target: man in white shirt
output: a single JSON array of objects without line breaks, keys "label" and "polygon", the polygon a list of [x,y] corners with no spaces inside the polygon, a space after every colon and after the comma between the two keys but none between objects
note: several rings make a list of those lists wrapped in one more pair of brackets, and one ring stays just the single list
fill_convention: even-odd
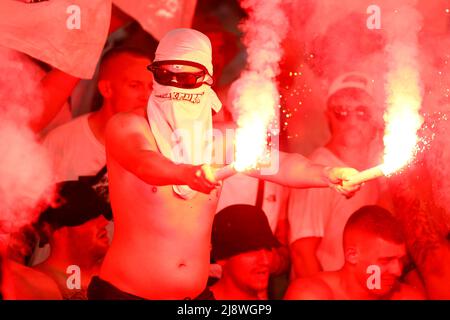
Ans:
[{"label": "man in white shirt", "polygon": [[[344,256],[341,242],[343,230],[349,216],[362,206],[376,203],[379,195],[377,183],[373,181],[365,184],[357,194],[351,198],[340,197],[329,190],[316,188],[306,189],[292,189],[289,203],[288,216],[290,227],[290,243],[294,277],[307,277],[321,271],[333,271],[341,268],[344,262]],[[331,133],[330,141],[326,145],[315,150],[310,157],[313,162],[329,166],[350,166],[362,171],[374,165],[372,147],[377,133],[376,108],[370,79],[365,75],[358,73],[347,73],[336,79],[329,88],[326,114]]]},{"label": "man in white shirt", "polygon": [[[129,111],[146,106],[152,87],[152,75],[145,69],[150,62],[150,58],[138,50],[127,48],[117,48],[107,52],[102,60],[99,73],[98,89],[103,99],[103,104],[98,111],[89,113],[76,118],[69,122],[54,129],[44,138],[43,142],[53,162],[56,176],[56,182],[71,180],[76,180],[81,176],[92,176],[100,173],[104,177],[98,177],[96,191],[103,194],[107,193],[107,180],[105,167],[106,163],[106,156],[104,142],[104,133],[107,122],[116,113]],[[48,246],[35,252],[32,262],[32,266],[40,263],[48,257],[49,253]],[[112,238],[112,225],[108,226],[109,237]]]},{"label": "man in white shirt", "polygon": [[94,175],[100,171],[106,164],[104,142],[104,130],[107,122],[115,113],[128,111],[138,108],[143,108],[146,104],[151,91],[152,77],[145,68],[150,62],[149,58],[139,51],[126,48],[110,50],[103,58],[99,75],[98,88],[103,100],[102,107],[97,111],[79,117],[51,131],[42,142],[49,152],[54,163],[57,176],[57,182],[69,180],[76,180],[79,176]]}]

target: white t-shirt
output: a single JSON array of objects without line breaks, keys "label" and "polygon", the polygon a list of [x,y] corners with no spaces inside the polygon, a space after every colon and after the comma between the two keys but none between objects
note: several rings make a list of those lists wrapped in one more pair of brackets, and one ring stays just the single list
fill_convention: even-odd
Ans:
[{"label": "white t-shirt", "polygon": [[[290,228],[289,240],[291,244],[300,238],[313,237],[322,237],[321,241],[317,250],[317,257],[324,271],[333,271],[342,267],[344,263],[343,245],[342,243],[343,231],[348,218],[357,210],[363,206],[376,204],[379,197],[379,189],[376,181],[372,181],[366,183],[352,198],[347,199],[333,189],[327,188],[292,189],[289,201],[288,212],[288,217]],[[314,163],[336,167],[349,167],[329,150],[323,147],[315,150],[310,158]]]},{"label": "white t-shirt", "polygon": [[[237,174],[225,180],[224,181],[216,213],[228,206],[236,204],[244,204],[255,205],[257,197],[258,185],[258,179],[242,174]],[[288,190],[282,186],[271,182],[265,181],[263,203],[262,208],[268,219],[270,227],[275,234],[278,220],[281,210],[283,210],[283,202],[287,200]]]},{"label": "white t-shirt", "polygon": [[98,173],[106,164],[106,160],[105,147],[97,140],[89,126],[88,119],[89,113],[76,118],[71,121],[52,130],[43,140],[43,144],[48,151],[53,163],[56,175],[56,182],[71,180],[76,180],[79,176],[94,175]]}]

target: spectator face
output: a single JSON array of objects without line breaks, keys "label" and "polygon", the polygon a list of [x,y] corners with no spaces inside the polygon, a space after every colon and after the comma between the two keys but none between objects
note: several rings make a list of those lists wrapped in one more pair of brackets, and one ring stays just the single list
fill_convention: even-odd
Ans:
[{"label": "spectator face", "polygon": [[251,251],[234,256],[228,259],[223,267],[223,271],[232,279],[237,287],[244,291],[252,293],[258,293],[267,290],[270,272],[269,271],[272,258],[272,251],[265,249],[261,249],[259,250]]},{"label": "spectator face", "polygon": [[372,113],[374,109],[374,101],[368,94],[361,90],[360,89],[343,89],[331,96],[328,102],[327,115],[332,136],[341,145],[349,147],[366,147],[373,139],[376,133],[376,127],[374,124],[374,116]]},{"label": "spectator face", "polygon": [[138,57],[128,54],[121,54],[108,62],[107,71],[105,78],[99,81],[99,88],[103,98],[111,104],[114,113],[131,111],[137,108],[144,108],[147,104],[152,88],[152,74],[145,68],[150,64],[150,60],[143,57]]},{"label": "spectator face", "polygon": [[108,221],[101,214],[100,216],[79,226],[66,228],[68,229],[68,235],[69,245],[73,254],[77,255],[81,253],[84,253],[92,257],[93,260],[97,260],[103,258],[109,246],[109,239],[107,233],[106,226],[108,225]]},{"label": "spectator face", "polygon": [[[402,275],[404,263],[407,258],[405,244],[399,244],[376,237],[366,236],[365,238],[361,238],[360,242],[357,246],[357,262],[355,265],[356,274],[361,284],[369,290],[373,295],[380,296],[386,295],[398,286],[400,276]],[[372,270],[376,269],[380,270],[379,287],[369,288],[368,283],[376,284],[377,273]]]}]

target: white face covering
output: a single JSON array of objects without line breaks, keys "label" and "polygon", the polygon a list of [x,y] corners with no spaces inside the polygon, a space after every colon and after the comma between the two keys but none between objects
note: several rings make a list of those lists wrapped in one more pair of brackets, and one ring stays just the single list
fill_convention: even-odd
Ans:
[{"label": "white face covering", "polygon": [[[198,88],[192,89],[185,89],[169,86],[162,86],[154,81],[153,90],[148,103],[147,112],[151,130],[155,138],[159,151],[166,157],[176,163],[193,164],[191,165],[210,164],[212,156],[212,144],[213,140],[212,131],[212,110],[218,112],[221,107],[221,103],[214,91],[207,85],[205,84]],[[196,191],[192,190],[187,186],[173,186],[174,192],[184,199],[191,199],[196,195]]]},{"label": "white face covering", "polygon": [[[221,107],[221,102],[211,87],[205,84],[198,88],[190,89],[184,89],[171,86],[163,86],[153,81],[153,91],[150,97],[147,110],[150,126],[160,152],[175,163],[182,163],[196,165],[211,163],[212,153],[212,109],[218,112]],[[212,50],[209,38],[200,32],[193,29],[181,28],[168,32],[159,42],[155,55],[155,62],[162,61],[188,61],[197,63],[205,67],[211,77],[213,75],[212,56]],[[186,186],[173,186],[174,192],[184,199],[189,199],[195,196],[196,192]]]}]

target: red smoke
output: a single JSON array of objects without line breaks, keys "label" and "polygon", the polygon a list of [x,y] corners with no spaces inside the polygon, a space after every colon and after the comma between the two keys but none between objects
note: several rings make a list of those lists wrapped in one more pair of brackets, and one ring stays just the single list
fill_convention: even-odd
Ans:
[{"label": "red smoke", "polygon": [[[285,44],[286,51],[282,92],[286,111],[289,115],[287,132],[291,140],[290,145],[292,150],[308,153],[327,141],[328,132],[323,113],[325,105],[324,96],[329,83],[336,75],[351,70],[359,70],[368,74],[383,87],[389,64],[386,48],[392,28],[399,29],[404,25],[415,32],[413,36],[417,37],[417,67],[423,90],[423,101],[420,109],[428,129],[421,132],[423,140],[428,144],[425,159],[431,175],[434,201],[450,213],[450,180],[446,177],[450,176],[450,126],[448,118],[450,107],[450,7],[449,1],[409,0],[380,0],[375,2],[368,0],[344,0],[340,1],[314,0],[291,1],[290,8],[285,11],[289,14],[290,28]],[[381,30],[371,30],[367,28],[366,21],[369,15],[366,11],[371,4],[377,4],[381,10]],[[421,26],[415,25],[418,20],[414,16],[388,20],[388,16],[395,16],[397,10],[407,5],[421,15]],[[381,90],[377,98],[381,110],[385,109],[386,94]],[[450,226],[449,213],[447,222]]]},{"label": "red smoke", "polygon": [[0,174],[0,218],[2,226],[9,231],[29,222],[35,218],[37,206],[42,201],[48,200],[50,195],[49,190],[52,180],[52,173],[49,160],[44,149],[37,140],[36,136],[28,125],[29,121],[41,113],[43,107],[39,92],[39,80],[38,69],[29,58],[23,55],[5,48],[0,48]]}]

